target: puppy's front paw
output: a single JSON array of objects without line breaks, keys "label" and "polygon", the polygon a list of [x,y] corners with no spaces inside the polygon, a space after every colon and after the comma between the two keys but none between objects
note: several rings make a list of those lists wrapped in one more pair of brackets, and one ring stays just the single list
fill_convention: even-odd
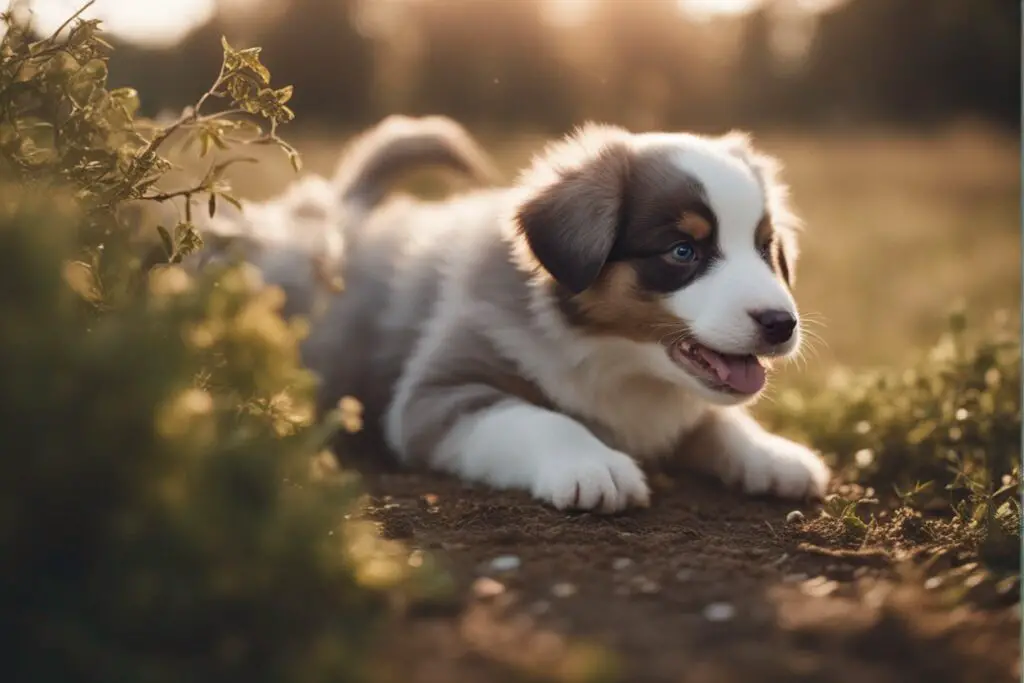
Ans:
[{"label": "puppy's front paw", "polygon": [[788,499],[823,498],[831,475],[827,465],[814,453],[804,446],[772,434],[766,434],[750,442],[743,451],[731,454],[733,459],[728,483],[737,483],[748,495],[771,494]]},{"label": "puppy's front paw", "polygon": [[560,454],[547,460],[532,488],[533,495],[552,504],[559,510],[575,509],[612,513],[631,507],[648,507],[650,498],[650,493],[645,474],[632,458],[618,451],[594,449],[585,453]]}]

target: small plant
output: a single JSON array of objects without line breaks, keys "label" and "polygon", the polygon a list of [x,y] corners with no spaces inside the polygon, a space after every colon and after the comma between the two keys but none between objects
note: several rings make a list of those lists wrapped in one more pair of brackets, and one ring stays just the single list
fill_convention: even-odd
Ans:
[{"label": "small plant", "polygon": [[[838,468],[842,479],[875,488],[885,503],[887,491],[898,505],[946,513],[981,531],[1018,536],[1020,515],[1018,499],[1021,445],[1020,365],[1021,349],[1017,331],[1005,315],[997,316],[989,328],[970,330],[962,310],[950,315],[948,330],[914,366],[901,371],[884,371],[854,376],[844,372],[811,401],[790,393],[775,404],[760,407],[766,417],[780,429],[805,440],[821,450]],[[853,511],[836,499],[830,512],[840,519],[850,519]]]}]

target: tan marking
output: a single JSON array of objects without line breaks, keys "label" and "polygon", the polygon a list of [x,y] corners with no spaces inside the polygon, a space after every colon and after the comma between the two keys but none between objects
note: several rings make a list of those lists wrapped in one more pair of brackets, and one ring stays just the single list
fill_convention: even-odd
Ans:
[{"label": "tan marking", "polygon": [[573,299],[583,327],[591,333],[618,336],[642,342],[659,342],[679,337],[686,332],[686,324],[673,314],[656,298],[646,297],[637,284],[636,272],[630,264],[616,263],[609,266],[593,286]]},{"label": "tan marking", "polygon": [[697,241],[701,241],[706,239],[711,236],[712,228],[706,219],[698,214],[691,212],[684,212],[680,218],[678,224],[679,229]]}]

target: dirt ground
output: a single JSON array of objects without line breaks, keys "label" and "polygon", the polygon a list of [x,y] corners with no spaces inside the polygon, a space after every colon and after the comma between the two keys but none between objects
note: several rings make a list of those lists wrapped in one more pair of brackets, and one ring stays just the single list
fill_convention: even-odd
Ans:
[{"label": "dirt ground", "polygon": [[[382,667],[396,680],[420,683],[483,683],[530,680],[571,680],[694,683],[800,682],[837,683],[985,682],[1020,681],[1020,626],[1019,581],[988,582],[981,578],[966,581],[974,593],[944,603],[940,577],[924,584],[923,577],[944,565],[949,576],[974,569],[971,553],[905,538],[867,550],[853,547],[819,518],[820,506],[745,498],[705,479],[682,473],[652,473],[653,507],[613,517],[561,513],[518,494],[471,488],[448,477],[378,468],[366,473],[372,497],[369,515],[380,523],[385,536],[436,554],[456,578],[457,601],[412,610],[392,625],[381,652]],[[795,508],[805,514],[802,523],[786,519]],[[908,566],[919,567],[913,577],[906,577]]]}]

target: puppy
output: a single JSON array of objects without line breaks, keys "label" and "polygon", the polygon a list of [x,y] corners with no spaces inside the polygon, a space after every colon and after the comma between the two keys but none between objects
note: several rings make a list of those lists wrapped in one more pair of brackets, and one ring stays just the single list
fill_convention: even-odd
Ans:
[{"label": "puppy", "polygon": [[[473,191],[437,203],[399,199],[374,207],[363,201],[359,220],[344,221],[340,231],[345,246],[339,264],[346,291],[332,298],[302,347],[307,364],[322,378],[320,405],[325,409],[347,394],[363,401],[367,428],[376,431],[405,464],[422,464],[492,487],[524,490],[557,508],[612,512],[649,504],[651,494],[640,463],[655,458],[677,458],[751,494],[770,494],[793,499],[823,495],[831,473],[811,450],[763,430],[743,409],[762,393],[771,361],[796,354],[801,338],[798,309],[791,293],[797,254],[797,226],[774,160],[756,151],[745,135],[633,134],[621,128],[589,124],[543,151],[512,187]],[[348,173],[360,176],[358,163]]]}]

